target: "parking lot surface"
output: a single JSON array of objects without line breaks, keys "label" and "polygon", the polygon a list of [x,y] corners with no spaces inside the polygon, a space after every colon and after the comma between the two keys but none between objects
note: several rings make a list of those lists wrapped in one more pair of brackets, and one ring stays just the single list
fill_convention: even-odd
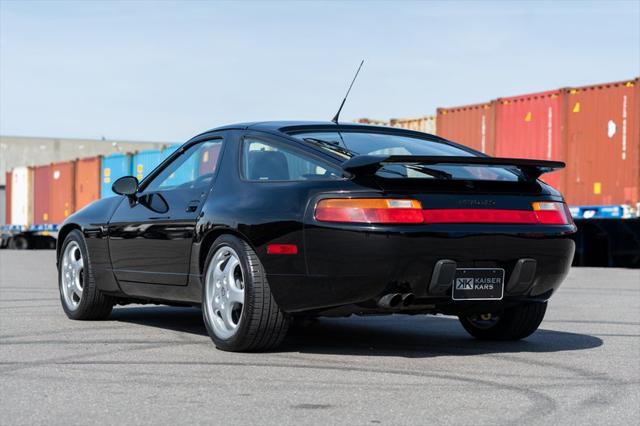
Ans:
[{"label": "parking lot surface", "polygon": [[68,320],[59,306],[54,251],[0,252],[0,417],[2,424],[244,424],[350,424],[354,425],[455,424],[635,424],[640,416],[640,270],[576,268],[551,301],[541,329],[525,341],[504,343],[480,342],[468,336],[454,317],[396,316],[358,318],[324,319],[292,331],[280,350],[264,354],[240,354],[217,351],[207,335],[198,309],[155,306],[116,307],[109,321],[83,322]]}]

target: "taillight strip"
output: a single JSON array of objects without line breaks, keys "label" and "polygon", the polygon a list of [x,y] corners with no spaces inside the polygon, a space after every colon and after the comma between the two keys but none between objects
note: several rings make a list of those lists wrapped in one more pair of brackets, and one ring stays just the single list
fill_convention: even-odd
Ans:
[{"label": "taillight strip", "polygon": [[316,205],[315,218],[321,222],[361,223],[376,224],[442,224],[446,223],[455,224],[529,224],[568,225],[573,223],[568,209],[564,203],[547,201],[532,203],[532,210],[500,209],[469,208],[461,209],[423,209],[419,201],[415,200],[391,199],[346,199],[328,199],[322,200]]}]

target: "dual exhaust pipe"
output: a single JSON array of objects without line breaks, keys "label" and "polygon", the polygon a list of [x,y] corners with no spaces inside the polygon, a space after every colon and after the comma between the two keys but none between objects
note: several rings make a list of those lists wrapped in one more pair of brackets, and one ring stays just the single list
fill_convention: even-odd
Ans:
[{"label": "dual exhaust pipe", "polygon": [[377,300],[377,305],[382,308],[390,308],[407,307],[413,303],[415,299],[414,293],[390,293],[385,295],[384,295]]}]

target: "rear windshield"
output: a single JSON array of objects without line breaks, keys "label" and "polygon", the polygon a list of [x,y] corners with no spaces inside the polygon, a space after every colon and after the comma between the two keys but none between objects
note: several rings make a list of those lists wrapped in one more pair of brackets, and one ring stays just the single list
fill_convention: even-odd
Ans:
[{"label": "rear windshield", "polygon": [[[330,151],[347,159],[355,155],[409,155],[432,156],[475,156],[472,152],[444,143],[417,138],[388,134],[360,132],[344,132],[318,131],[316,132],[298,132],[290,136]],[[510,169],[499,167],[451,165],[431,165],[427,166],[394,164],[382,167],[376,174],[382,177],[389,178],[413,178],[471,180],[487,180],[518,181],[518,174]]]}]

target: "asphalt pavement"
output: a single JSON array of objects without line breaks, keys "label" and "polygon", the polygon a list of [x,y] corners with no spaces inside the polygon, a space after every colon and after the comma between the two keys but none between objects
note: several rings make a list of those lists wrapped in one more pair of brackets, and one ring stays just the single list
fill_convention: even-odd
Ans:
[{"label": "asphalt pavement", "polygon": [[637,424],[640,414],[640,270],[576,268],[551,301],[540,330],[524,341],[504,343],[480,342],[469,337],[455,318],[439,316],[395,316],[320,320],[292,331],[279,351],[251,355],[217,351],[208,337],[198,309],[155,306],[131,306],[116,308],[109,320],[97,322],[70,321],[63,313],[58,299],[54,251],[0,251],[0,256],[0,425],[41,424],[189,424],[260,425],[347,424],[351,425],[460,424]]}]

